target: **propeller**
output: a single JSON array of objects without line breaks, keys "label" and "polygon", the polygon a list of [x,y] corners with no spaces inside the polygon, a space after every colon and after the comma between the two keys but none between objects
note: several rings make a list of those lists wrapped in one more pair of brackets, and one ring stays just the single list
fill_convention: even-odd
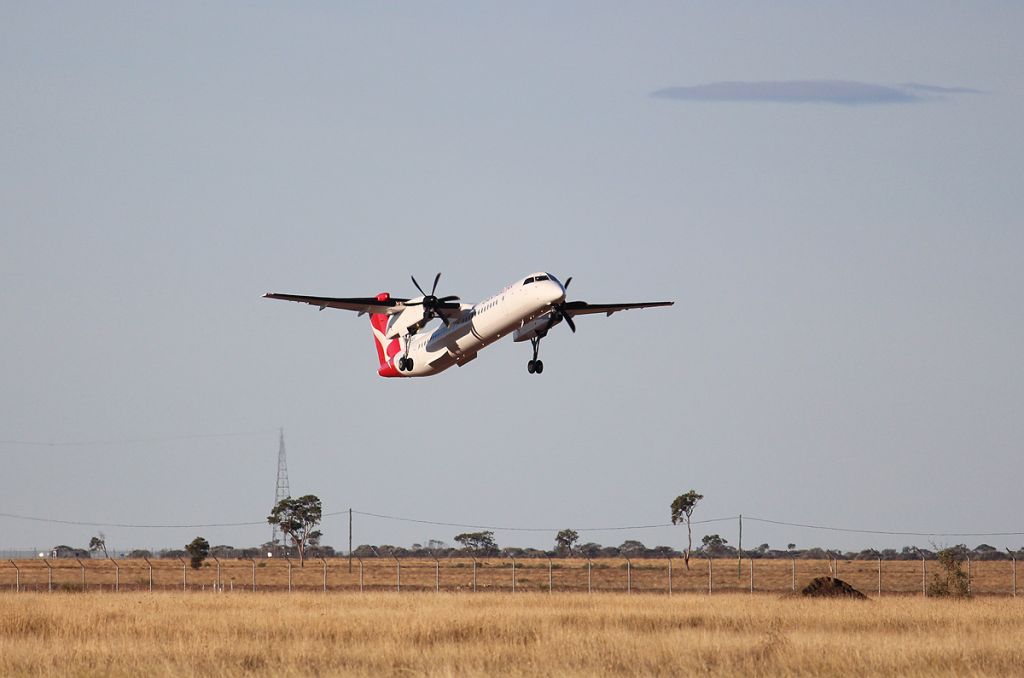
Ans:
[{"label": "propeller", "polygon": [[431,290],[428,295],[419,284],[413,275],[410,278],[423,297],[422,300],[406,302],[406,306],[424,305],[425,317],[428,321],[435,317],[439,317],[445,326],[449,326],[449,322],[445,315],[439,311],[446,310],[454,310],[459,308],[458,304],[453,304],[461,298],[455,295],[450,295],[439,298],[435,294],[441,275],[440,271],[435,276]]},{"label": "propeller", "polygon": [[[576,327],[571,315],[565,310],[564,302],[553,306],[554,310],[549,320],[547,328],[545,332],[561,319],[564,320],[572,332],[576,333]],[[572,280],[572,276],[569,276],[563,285],[564,290],[568,288]]]}]

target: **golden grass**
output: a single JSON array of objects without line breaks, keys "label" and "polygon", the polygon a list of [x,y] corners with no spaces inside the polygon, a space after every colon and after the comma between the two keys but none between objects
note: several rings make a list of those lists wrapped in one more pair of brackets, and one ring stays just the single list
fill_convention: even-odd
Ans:
[{"label": "golden grass", "polygon": [[[633,592],[668,593],[668,562],[663,559],[633,559],[627,584],[626,560],[617,558],[594,560],[590,575],[590,586],[594,591],[623,592],[630,586]],[[974,595],[1009,595],[1012,589],[1012,577],[1010,561],[986,561],[972,563],[972,587]],[[919,594],[922,588],[921,561],[882,561],[882,594]],[[792,588],[791,560],[754,560],[754,590],[760,592],[786,592]],[[587,592],[589,583],[586,559],[552,559],[552,588],[557,592]],[[437,564],[431,559],[402,559],[401,580],[402,591],[434,591]],[[511,560],[493,558],[480,560],[477,569],[477,591],[511,591]],[[749,591],[749,561],[744,560],[738,576],[736,560],[714,560],[713,565],[714,592]],[[397,581],[397,564],[389,558],[363,559],[363,587],[370,591],[395,590]],[[694,558],[688,572],[680,558],[673,559],[673,588],[675,592],[707,592],[707,560]],[[472,590],[473,572],[471,559],[448,558],[440,560],[440,589],[451,591]],[[839,576],[870,596],[875,594],[879,583],[876,561],[839,561]],[[546,591],[548,587],[548,561],[542,558],[516,561],[516,591]],[[288,564],[280,559],[255,561],[257,590],[286,590],[288,585]],[[221,560],[220,583],[228,590],[250,589],[252,585],[253,563],[243,560]],[[359,590],[359,564],[355,560],[350,574],[346,558],[328,559],[328,590]],[[120,574],[117,581],[120,590],[149,590],[149,569],[143,560],[119,560]],[[85,565],[85,590],[109,590],[115,586],[115,569],[112,561],[86,560]],[[50,560],[54,590],[81,590],[82,568],[73,560]],[[170,560],[152,560],[155,590],[182,590],[182,563]],[[292,575],[293,589],[311,591],[323,589],[323,564],[315,559],[302,568],[293,560]],[[43,592],[49,587],[47,568],[42,560],[19,560],[22,587]],[[199,570],[185,567],[186,587],[195,591],[210,590],[217,580],[216,563],[210,560]],[[827,561],[796,560],[796,585],[800,589],[815,577],[830,574]],[[16,572],[8,561],[0,562],[0,590],[15,590]],[[927,581],[939,567],[935,561],[927,562]],[[1021,586],[1024,595],[1024,566],[1020,566]]]},{"label": "golden grass", "polygon": [[934,676],[1020,675],[1024,668],[1024,600],[989,598],[961,601],[892,597],[874,601],[814,600],[764,595],[650,595],[395,593],[296,593],[161,593],[0,594],[0,676],[155,676],[456,675],[743,675],[766,676],[878,675]]}]

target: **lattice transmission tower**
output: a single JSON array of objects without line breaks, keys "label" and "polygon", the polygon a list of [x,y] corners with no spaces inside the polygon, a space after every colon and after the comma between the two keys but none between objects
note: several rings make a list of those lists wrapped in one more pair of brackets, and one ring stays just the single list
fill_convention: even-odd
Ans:
[{"label": "lattice transmission tower", "polygon": [[[282,426],[280,433],[276,484],[274,506],[276,507],[281,500],[290,497],[290,491],[287,467],[286,451]],[[272,533],[271,546],[277,545],[280,530],[275,523],[272,527]],[[281,547],[286,546],[286,536],[281,533],[282,542]]]}]

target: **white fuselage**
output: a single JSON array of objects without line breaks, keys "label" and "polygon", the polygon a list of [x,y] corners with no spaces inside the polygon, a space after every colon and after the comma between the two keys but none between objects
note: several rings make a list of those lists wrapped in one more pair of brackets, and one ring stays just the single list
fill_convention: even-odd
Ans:
[{"label": "white fuselage", "polygon": [[561,283],[552,277],[538,273],[546,278],[529,284],[514,283],[491,297],[471,306],[465,307],[460,316],[451,320],[447,327],[443,324],[410,337],[407,347],[403,344],[414,364],[412,371],[395,372],[392,376],[427,376],[438,373],[454,365],[462,365],[474,359],[480,350],[540,316],[551,312],[553,305],[565,300],[565,290]]}]

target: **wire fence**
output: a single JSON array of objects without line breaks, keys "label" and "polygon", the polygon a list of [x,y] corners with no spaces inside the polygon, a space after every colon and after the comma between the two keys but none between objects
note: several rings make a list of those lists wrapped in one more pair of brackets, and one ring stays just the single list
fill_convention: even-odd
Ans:
[{"label": "wire fence", "polygon": [[[818,576],[839,577],[867,595],[926,595],[939,567],[934,561],[885,560],[726,559],[691,557],[688,568],[683,558],[538,558],[488,557],[404,558],[395,557],[308,559],[301,565],[296,559],[284,558],[225,560],[211,557],[195,569],[187,559],[160,559],[94,560],[37,558],[0,562],[0,589],[14,592],[161,591],[234,593],[286,591],[360,592],[375,591],[414,592],[548,592],[656,594],[789,593],[800,590]],[[1007,561],[966,561],[969,592],[977,596],[1017,596],[1017,563],[1015,557]]]}]

